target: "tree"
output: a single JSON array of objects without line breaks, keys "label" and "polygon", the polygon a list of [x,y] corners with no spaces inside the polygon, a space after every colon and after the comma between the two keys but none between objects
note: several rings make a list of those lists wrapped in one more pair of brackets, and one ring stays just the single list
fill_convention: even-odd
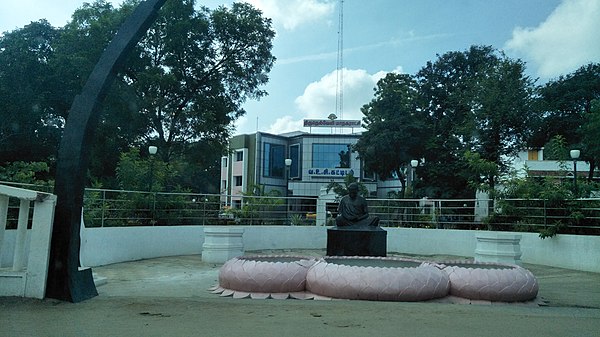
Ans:
[{"label": "tree", "polygon": [[[212,11],[204,7],[195,10],[195,0],[168,1],[161,11],[157,20],[129,58],[127,69],[118,75],[103,103],[103,108],[91,153],[90,176],[99,178],[103,186],[116,187],[115,173],[121,153],[128,152],[130,148],[145,148],[150,144],[159,146],[162,161],[170,163],[201,159],[185,166],[185,171],[194,173],[192,178],[180,179],[196,186],[209,186],[201,182],[215,176],[219,160],[232,129],[232,122],[245,113],[241,106],[246,99],[257,99],[267,94],[259,88],[268,81],[268,74],[274,62],[271,51],[274,34],[270,20],[262,17],[260,12],[248,4],[233,4],[231,8],[221,7]],[[0,125],[0,161],[27,160],[45,161],[54,157],[62,128],[74,97],[79,93],[102,52],[124,20],[141,0],[128,0],[118,9],[105,0],[85,4],[73,13],[71,21],[64,28],[54,29],[45,20],[0,38],[0,115],[8,122]],[[25,158],[23,154],[31,154],[31,158]]]},{"label": "tree", "polygon": [[[102,0],[91,3],[85,3],[72,14],[71,21],[62,29],[54,45],[55,56],[51,61],[53,86],[51,88],[53,108],[56,115],[66,118],[75,96],[80,93],[88,77],[106,46],[110,42],[125,19],[133,9],[133,6],[124,5],[118,9],[113,8],[111,3]],[[120,155],[131,147],[148,146],[139,143],[138,139],[146,130],[145,120],[136,107],[136,96],[129,84],[122,80],[121,75],[112,85],[109,93],[103,103],[103,108],[95,135],[94,145],[91,151],[89,171],[91,176],[98,178],[102,185],[116,188],[115,172]]]},{"label": "tree", "polygon": [[595,117],[591,116],[594,110],[594,102],[600,100],[600,63],[591,63],[581,67],[572,73],[549,82],[539,89],[540,98],[538,103],[543,113],[543,117],[536,131],[535,139],[533,139],[534,145],[541,146],[557,135],[563,136],[569,145],[584,148],[581,159],[590,162],[589,180],[591,178],[600,158],[594,151],[595,147],[589,145],[594,144],[595,134],[588,134],[594,131],[594,126]]},{"label": "tree", "polygon": [[[424,156],[427,162],[419,176],[431,187],[429,192],[439,197],[466,196],[470,194],[467,181],[479,181],[481,172],[474,172],[465,155],[466,151],[479,154],[480,158],[497,165],[499,169],[486,171],[502,174],[508,169],[506,158],[513,154],[522,147],[529,134],[528,121],[532,115],[533,81],[524,75],[525,64],[518,60],[513,60],[489,46],[472,46],[469,50],[462,52],[450,52],[438,57],[435,62],[429,62],[417,74],[421,99],[425,104],[423,108],[428,117],[427,121],[432,132],[427,142]],[[498,176],[490,176],[486,179],[492,187]]]},{"label": "tree", "polygon": [[4,181],[37,185],[50,185],[51,188],[52,183],[47,183],[48,178],[47,175],[49,171],[48,165],[44,162],[28,162],[16,161],[0,167],[0,181]]},{"label": "tree", "polygon": [[37,161],[50,162],[55,155],[62,125],[62,121],[53,114],[49,104],[50,98],[47,90],[52,84],[50,78],[51,73],[50,62],[54,54],[52,46],[58,33],[46,20],[41,20],[0,36],[0,104],[0,164],[16,161]]},{"label": "tree", "polygon": [[364,169],[376,173],[383,179],[398,177],[402,185],[402,195],[404,195],[406,184],[405,171],[411,160],[417,158],[423,154],[425,141],[428,131],[425,122],[426,117],[419,105],[419,94],[417,84],[412,76],[405,74],[389,73],[382,79],[378,81],[374,99],[369,103],[363,106],[361,110],[364,115],[363,119],[365,131],[353,148],[359,152],[359,156],[364,162]]},{"label": "tree", "polygon": [[[80,91],[101,53],[113,36],[124,18],[107,1],[97,1],[91,4],[86,3],[72,15],[72,19],[64,28],[54,28],[44,19],[3,35],[0,39],[0,115],[4,123],[0,124],[0,164],[17,160],[47,162],[52,171],[63,126],[73,99]],[[134,129],[136,119],[123,108],[133,101],[118,81],[113,87],[113,94],[107,100],[95,143],[99,144],[93,149],[90,173],[95,177],[113,176],[120,152],[125,151],[140,132]]]},{"label": "tree", "polygon": [[583,123],[579,129],[579,132],[581,139],[583,157],[589,161],[590,167],[588,178],[590,181],[594,176],[594,171],[598,163],[600,163],[600,99],[592,101],[590,112],[585,115]]},{"label": "tree", "polygon": [[137,108],[146,119],[146,131],[140,138],[147,143],[156,137],[156,144],[162,149],[163,160],[168,161],[181,155],[190,142],[215,142],[225,143],[231,132],[231,123],[246,112],[240,106],[246,99],[263,97],[266,93],[258,88],[268,81],[268,74],[275,59],[270,53],[274,36],[270,19],[263,18],[260,12],[247,3],[234,3],[231,8],[220,7],[211,12],[206,7],[194,10],[195,0],[169,1],[161,11],[159,17],[139,46],[138,55],[131,60],[131,65],[124,75],[123,81],[130,84],[137,98]]},{"label": "tree", "polygon": [[489,56],[496,61],[491,63],[481,73],[474,77],[472,87],[471,117],[473,126],[472,145],[468,150],[478,153],[482,158],[498,165],[498,172],[494,175],[487,176],[492,188],[499,174],[507,173],[509,166],[509,162],[523,147],[531,132],[529,126],[533,116],[532,109],[534,82],[524,75],[525,67],[521,61],[508,59],[504,57],[496,59],[493,55]]}]

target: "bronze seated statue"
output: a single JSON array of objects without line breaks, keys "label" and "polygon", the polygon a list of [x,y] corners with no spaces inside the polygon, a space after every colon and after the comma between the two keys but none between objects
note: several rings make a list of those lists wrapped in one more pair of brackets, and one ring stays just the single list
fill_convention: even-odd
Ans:
[{"label": "bronze seated statue", "polygon": [[367,229],[378,228],[379,224],[379,218],[376,216],[369,216],[366,199],[358,195],[358,184],[352,182],[348,187],[348,194],[341,199],[338,208],[338,214],[336,218],[336,227],[357,228],[363,228]]}]

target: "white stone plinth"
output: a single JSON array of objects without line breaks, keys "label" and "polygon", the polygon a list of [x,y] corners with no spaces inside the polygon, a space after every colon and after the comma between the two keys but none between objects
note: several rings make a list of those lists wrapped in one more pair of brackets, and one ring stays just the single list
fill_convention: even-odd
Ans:
[{"label": "white stone plinth", "polygon": [[243,238],[244,229],[235,227],[208,226],[204,228],[204,241],[202,253],[202,261],[210,263],[223,263],[235,257],[244,255]]},{"label": "white stone plinth", "polygon": [[477,234],[476,235],[477,243],[474,258],[476,262],[488,262],[521,265],[521,254],[520,245],[521,235],[493,232],[482,232]]}]

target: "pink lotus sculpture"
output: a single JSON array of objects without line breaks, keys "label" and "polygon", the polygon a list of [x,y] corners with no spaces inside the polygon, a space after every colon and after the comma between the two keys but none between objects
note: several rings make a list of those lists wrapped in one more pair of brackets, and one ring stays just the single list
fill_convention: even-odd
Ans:
[{"label": "pink lotus sculpture", "polygon": [[522,267],[510,265],[483,263],[455,262],[437,263],[389,257],[328,257],[318,258],[302,256],[265,255],[237,257],[226,262],[219,271],[219,285],[210,289],[215,293],[236,298],[266,298],[329,299],[334,298],[385,301],[423,301],[446,297],[450,295],[466,299],[511,302],[533,300],[538,294],[538,283],[532,273]]}]

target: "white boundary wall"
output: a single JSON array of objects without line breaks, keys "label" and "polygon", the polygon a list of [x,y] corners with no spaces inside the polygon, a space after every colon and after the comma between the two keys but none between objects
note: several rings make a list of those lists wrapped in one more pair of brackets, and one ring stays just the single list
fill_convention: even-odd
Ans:
[{"label": "white boundary wall", "polygon": [[[203,226],[186,226],[160,227],[149,227],[81,228],[82,244],[81,257],[82,265],[92,267],[120,262],[165,256],[188,255],[201,254],[204,241]],[[600,273],[600,236],[558,235],[552,238],[540,239],[537,233],[526,233],[502,232],[522,235],[521,244],[522,262]],[[388,233],[387,238],[388,252],[424,255],[442,254],[473,257],[475,252],[477,231],[400,228],[385,228]],[[325,249],[327,240],[326,226],[244,226],[243,242],[245,251],[269,249]],[[14,239],[13,231],[7,231],[6,240]]]},{"label": "white boundary wall", "polygon": [[168,256],[201,254],[203,239],[203,226],[161,226],[151,227],[142,226],[138,227],[81,228],[81,248],[80,259],[83,266],[90,267],[128,261]]}]

